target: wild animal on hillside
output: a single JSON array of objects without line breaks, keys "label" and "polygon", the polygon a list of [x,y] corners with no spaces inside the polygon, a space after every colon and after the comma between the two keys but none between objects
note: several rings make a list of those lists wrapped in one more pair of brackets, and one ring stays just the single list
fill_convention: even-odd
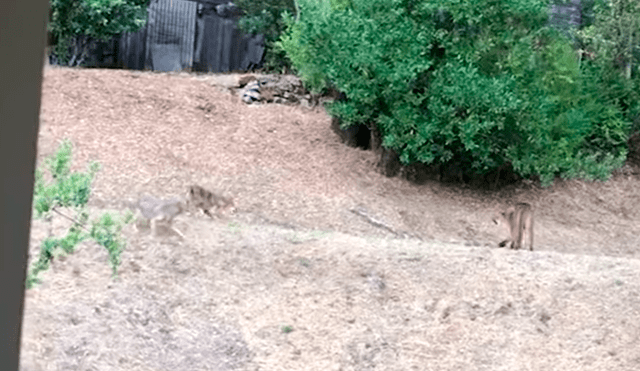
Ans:
[{"label": "wild animal on hillside", "polygon": [[203,213],[212,218],[214,218],[210,211],[214,207],[216,210],[216,214],[227,211],[234,214],[236,211],[234,200],[232,197],[225,197],[207,190],[200,186],[196,185],[190,185],[187,194],[187,199],[190,204],[203,211]]},{"label": "wild animal on hillside", "polygon": [[493,218],[493,222],[498,225],[503,225],[507,227],[511,237],[499,243],[499,247],[505,247],[508,243],[511,249],[521,249],[525,244],[525,237],[528,237],[529,250],[533,252],[533,227],[534,223],[533,210],[531,205],[527,203],[517,203],[516,205],[509,207],[505,210],[496,213]]},{"label": "wild animal on hillside", "polygon": [[158,237],[159,233],[158,224],[163,224],[182,238],[184,238],[184,234],[178,230],[172,225],[174,218],[181,214],[187,210],[187,202],[183,199],[175,197],[167,200],[159,199],[148,195],[144,196],[133,205],[139,211],[142,218],[149,222],[154,235]]}]

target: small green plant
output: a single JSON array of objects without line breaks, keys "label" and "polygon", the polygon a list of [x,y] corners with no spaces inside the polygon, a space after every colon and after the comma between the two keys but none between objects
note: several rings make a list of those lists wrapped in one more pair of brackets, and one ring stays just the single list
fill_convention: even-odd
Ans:
[{"label": "small green plant", "polygon": [[[109,254],[109,261],[115,278],[120,261],[120,255],[126,245],[126,241],[120,235],[123,226],[131,221],[133,217],[131,212],[121,215],[114,215],[106,213],[90,223],[92,227],[88,228],[89,216],[85,208],[91,193],[91,184],[100,166],[96,161],[89,164],[86,172],[70,172],[70,166],[72,154],[72,147],[69,141],[65,140],[60,146],[55,154],[44,161],[44,168],[50,173],[50,180],[45,180],[45,172],[39,167],[36,171],[35,176],[33,206],[35,217],[44,219],[49,225],[49,235],[42,243],[38,258],[32,265],[29,270],[26,281],[27,289],[32,288],[35,284],[40,282],[38,274],[49,267],[52,260],[60,256],[64,256],[73,252],[78,244],[87,239],[92,239],[100,245],[106,248]],[[53,235],[52,228],[53,215],[69,220],[71,224],[65,236],[60,238]],[[69,217],[68,212],[74,213]]]},{"label": "small green plant", "polygon": [[242,226],[239,223],[235,222],[229,222],[228,224],[228,228],[230,229],[232,233],[237,234],[242,230]]},{"label": "small green plant", "polygon": [[299,258],[299,263],[303,266],[307,268],[309,268],[311,263],[309,259],[303,258]]},{"label": "small green plant", "polygon": [[290,236],[286,237],[286,240],[291,243],[294,244],[299,244],[305,242],[305,241],[304,237],[303,237],[298,234],[294,232],[293,232]]},{"label": "small green plant", "polygon": [[289,325],[286,325],[281,327],[281,331],[286,334],[291,332],[293,331],[293,327]]},{"label": "small green plant", "polygon": [[315,230],[315,231],[310,232],[310,238],[314,239],[318,239],[328,237],[331,233],[331,232],[319,230]]},{"label": "small green plant", "polygon": [[126,245],[126,241],[122,237],[120,233],[125,224],[129,223],[132,220],[133,216],[130,212],[125,214],[124,218],[107,213],[105,213],[98,219],[93,221],[90,236],[100,245],[107,249],[109,256],[109,262],[112,269],[113,276],[117,276],[117,268],[121,262],[120,256]]}]

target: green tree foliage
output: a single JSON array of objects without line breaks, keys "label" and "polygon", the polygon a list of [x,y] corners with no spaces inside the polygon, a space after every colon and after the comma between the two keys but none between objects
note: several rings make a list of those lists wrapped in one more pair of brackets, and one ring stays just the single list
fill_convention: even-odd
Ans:
[{"label": "green tree foliage", "polygon": [[[72,152],[70,141],[65,141],[60,146],[55,155],[46,159],[43,166],[48,172],[48,180],[45,180],[45,172],[40,168],[36,169],[34,188],[33,208],[35,218],[42,218],[51,224],[53,216],[61,217],[72,223],[64,237],[54,237],[50,228],[49,235],[42,243],[38,258],[32,263],[27,276],[26,287],[30,288],[39,282],[38,274],[49,267],[50,263],[55,257],[72,253],[78,244],[88,239],[92,239],[100,245],[106,248],[109,254],[109,260],[114,277],[120,262],[120,254],[126,245],[126,241],[120,235],[123,226],[132,220],[133,215],[129,213],[122,216],[113,215],[106,213],[97,219],[91,222],[91,229],[86,228],[90,217],[85,209],[91,193],[91,184],[95,175],[99,169],[99,164],[94,162],[89,165],[86,172],[70,172]],[[67,216],[68,211],[73,212],[74,216]]]},{"label": "green tree foliage", "polygon": [[383,137],[383,145],[399,152],[402,163],[448,164],[454,162],[463,166],[468,173],[485,174],[509,162],[521,176],[538,176],[546,186],[557,176],[604,179],[625,160],[629,124],[616,100],[606,96],[603,86],[609,83],[596,67],[581,65],[569,41],[559,33],[546,27],[548,2],[543,0],[361,0],[339,1],[298,0],[298,18],[285,14],[287,29],[279,43],[304,81],[313,89],[319,90],[329,83],[347,94],[348,101],[335,103],[329,108],[331,113],[340,117],[344,126],[362,123],[376,125]]},{"label": "green tree foliage", "polygon": [[592,0],[588,2],[592,20],[590,24],[578,31],[578,36],[587,55],[600,56],[615,64],[623,71],[626,78],[630,80],[633,67],[638,70],[638,59],[640,55],[640,2],[633,0]]},{"label": "green tree foliage", "polygon": [[286,57],[284,51],[277,47],[275,43],[285,29],[285,25],[282,14],[286,12],[291,13],[295,12],[294,0],[237,0],[233,2],[246,14],[239,20],[239,26],[246,32],[251,34],[256,33],[260,33],[265,36],[266,46],[264,65],[265,70],[280,71],[286,71],[290,69],[290,63]]},{"label": "green tree foliage", "polygon": [[108,41],[113,37],[124,32],[134,32],[140,29],[146,24],[147,16],[147,7],[150,0],[50,0],[51,13],[48,28],[57,42],[54,51],[60,63],[72,66],[81,65],[87,56],[90,39],[102,41]]},{"label": "green tree foliage", "polygon": [[590,69],[597,69],[598,73],[606,83],[601,86],[605,89],[606,98],[618,104],[622,109],[627,120],[636,120],[634,131],[640,130],[640,2],[633,0],[592,0],[585,1],[589,22],[576,33],[580,48],[580,61]]}]

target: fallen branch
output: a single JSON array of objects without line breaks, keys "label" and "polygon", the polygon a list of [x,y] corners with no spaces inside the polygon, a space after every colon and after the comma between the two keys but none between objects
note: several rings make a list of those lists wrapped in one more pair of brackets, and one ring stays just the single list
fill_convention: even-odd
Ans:
[{"label": "fallen branch", "polygon": [[380,220],[375,218],[375,217],[370,215],[368,211],[362,206],[359,206],[350,210],[351,212],[364,218],[368,222],[374,226],[380,228],[384,229],[398,237],[404,238],[408,237],[415,238],[421,240],[421,238],[413,234],[406,232],[397,230]]}]

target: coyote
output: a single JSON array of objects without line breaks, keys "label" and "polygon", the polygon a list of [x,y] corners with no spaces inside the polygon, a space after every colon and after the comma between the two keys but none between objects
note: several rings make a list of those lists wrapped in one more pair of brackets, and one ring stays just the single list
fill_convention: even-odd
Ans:
[{"label": "coyote", "polygon": [[159,236],[158,229],[158,223],[165,224],[169,229],[173,231],[182,238],[184,238],[183,233],[176,229],[172,224],[174,218],[185,211],[187,208],[187,202],[180,198],[175,197],[167,200],[159,199],[148,195],[143,197],[136,203],[133,206],[140,211],[143,219],[150,223],[152,232],[155,236]]},{"label": "coyote", "polygon": [[187,195],[187,199],[190,204],[203,211],[203,213],[212,218],[214,218],[210,211],[211,208],[215,208],[217,212],[223,211],[228,211],[235,214],[236,210],[234,200],[232,197],[224,197],[222,196],[207,190],[197,185],[191,185],[188,190]]}]

